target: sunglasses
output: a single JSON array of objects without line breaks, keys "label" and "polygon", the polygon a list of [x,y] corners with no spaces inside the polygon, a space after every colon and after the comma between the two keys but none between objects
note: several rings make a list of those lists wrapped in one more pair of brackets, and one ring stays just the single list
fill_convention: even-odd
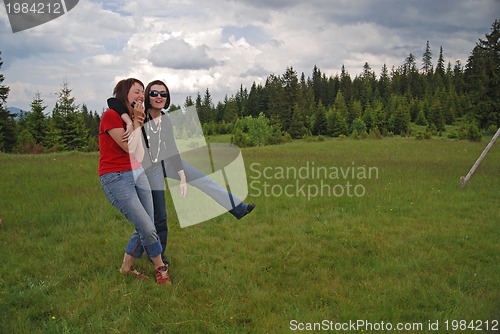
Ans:
[{"label": "sunglasses", "polygon": [[166,98],[168,95],[167,91],[162,91],[152,90],[149,92],[149,96],[152,97],[157,97],[159,94],[162,98]]}]

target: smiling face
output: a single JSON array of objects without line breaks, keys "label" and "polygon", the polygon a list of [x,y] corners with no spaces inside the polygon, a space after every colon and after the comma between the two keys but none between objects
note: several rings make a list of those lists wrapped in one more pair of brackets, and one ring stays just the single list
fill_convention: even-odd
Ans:
[{"label": "smiling face", "polygon": [[[163,85],[157,84],[155,84],[150,87],[149,93],[148,91],[149,97],[149,102],[152,108],[162,110],[165,106],[167,97],[166,96],[167,92],[167,88]],[[150,93],[153,92],[153,94]]]},{"label": "smiling face", "polygon": [[138,103],[142,104],[144,101],[144,89],[142,85],[136,82],[132,86],[129,91],[127,97],[127,99],[129,110],[131,107],[132,102]]}]

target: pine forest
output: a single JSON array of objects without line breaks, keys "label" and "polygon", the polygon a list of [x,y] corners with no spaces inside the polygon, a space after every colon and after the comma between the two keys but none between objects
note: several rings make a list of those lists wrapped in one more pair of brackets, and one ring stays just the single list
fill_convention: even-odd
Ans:
[{"label": "pine forest", "polygon": [[[235,93],[214,105],[209,88],[202,94],[198,93],[194,99],[189,95],[185,100],[184,106],[195,105],[206,136],[223,134],[230,135],[231,142],[241,147],[260,145],[278,144],[296,139],[316,140],[327,137],[376,138],[390,136],[408,136],[424,139],[436,136],[445,136],[450,139],[480,141],[483,135],[492,135],[500,125],[500,20],[495,20],[490,32],[478,41],[464,64],[459,60],[453,62],[445,61],[445,51],[441,47],[436,56],[428,41],[421,55],[409,54],[400,65],[384,64],[377,74],[368,63],[364,64],[362,73],[353,78],[344,66],[336,76],[325,75],[318,66],[313,66],[311,75],[297,73],[293,67],[286,68],[282,74],[270,74],[263,83],[254,83],[249,89],[242,86],[235,88]],[[64,82],[53,110],[48,111],[40,94],[36,95],[31,103],[31,109],[15,117],[5,108],[10,88],[2,84],[5,78],[0,72],[0,152],[36,153],[77,150],[82,151],[98,151],[97,141],[100,113],[88,110],[85,104],[77,106],[68,83]],[[172,105],[168,111],[179,109],[178,105]],[[0,57],[0,69],[3,64]]]}]

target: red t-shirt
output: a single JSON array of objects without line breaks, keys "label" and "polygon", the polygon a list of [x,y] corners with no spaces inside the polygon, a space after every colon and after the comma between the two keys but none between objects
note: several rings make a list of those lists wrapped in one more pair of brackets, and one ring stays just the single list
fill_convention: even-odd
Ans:
[{"label": "red t-shirt", "polygon": [[107,173],[125,171],[141,167],[141,163],[137,161],[121,148],[106,131],[116,128],[125,128],[125,124],[118,113],[112,109],[108,109],[102,115],[99,128],[99,144],[100,156],[98,172],[99,176]]}]

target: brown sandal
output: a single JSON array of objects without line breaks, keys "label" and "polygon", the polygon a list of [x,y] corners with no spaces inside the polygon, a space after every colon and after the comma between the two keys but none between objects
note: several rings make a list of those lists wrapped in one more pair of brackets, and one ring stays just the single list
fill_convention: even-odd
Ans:
[{"label": "brown sandal", "polygon": [[137,279],[142,280],[146,280],[150,279],[150,277],[144,274],[133,268],[132,267],[130,271],[122,271],[120,268],[120,273],[124,274],[125,275],[129,275],[133,276]]}]

